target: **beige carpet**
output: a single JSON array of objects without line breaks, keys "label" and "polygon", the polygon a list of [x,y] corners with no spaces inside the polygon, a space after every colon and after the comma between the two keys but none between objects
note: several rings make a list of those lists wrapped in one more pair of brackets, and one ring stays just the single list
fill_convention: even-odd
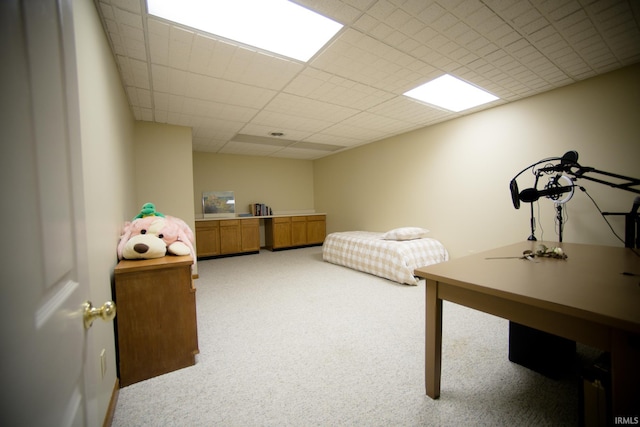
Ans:
[{"label": "beige carpet", "polygon": [[114,417],[113,426],[499,426],[531,425],[574,426],[578,423],[578,381],[574,377],[556,382],[508,361],[508,321],[446,302],[444,308],[442,397],[434,401],[424,394],[424,281],[414,288],[323,262],[320,246],[272,253],[263,250],[260,254],[202,261],[198,265],[200,277],[196,282],[200,355],[195,366],[170,373],[121,389]]}]

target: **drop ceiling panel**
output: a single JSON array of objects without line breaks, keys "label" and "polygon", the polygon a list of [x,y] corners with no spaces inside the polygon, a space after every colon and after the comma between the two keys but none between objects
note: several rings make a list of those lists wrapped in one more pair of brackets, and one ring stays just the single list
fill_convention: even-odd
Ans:
[{"label": "drop ceiling panel", "polygon": [[320,70],[312,68],[307,68],[293,79],[290,84],[286,86],[286,92],[300,97],[304,97],[328,103],[340,107],[349,107],[359,111],[368,109],[396,96],[383,90],[377,89],[359,82],[342,77]]},{"label": "drop ceiling panel", "polygon": [[358,113],[359,109],[343,107],[335,103],[330,103],[289,94],[282,93],[278,95],[265,107],[264,111],[283,114],[295,117],[308,118],[330,123],[341,121]]},{"label": "drop ceiling panel", "polygon": [[[640,62],[640,5],[631,0],[295,0],[300,4],[344,24],[343,30],[308,63],[295,61],[147,15],[145,0],[94,0],[110,45],[135,119],[193,127],[193,149],[212,152],[314,159],[333,152],[292,145],[276,149],[232,140],[238,133],[266,137],[272,132],[283,132],[288,140],[353,147],[544,92],[632,64]],[[401,94],[447,72],[500,96],[500,101],[461,113],[453,113],[410,100]]]},{"label": "drop ceiling panel", "polygon": [[233,141],[229,141],[221,148],[219,152],[225,154],[248,155],[269,156],[283,149],[281,147],[261,144],[257,144]]},{"label": "drop ceiling panel", "polygon": [[273,129],[278,132],[283,132],[286,136],[293,131],[298,131],[309,134],[320,131],[332,125],[333,121],[321,120],[313,117],[309,117],[298,115],[292,115],[285,113],[262,110],[252,119],[251,124],[259,125],[263,127]]},{"label": "drop ceiling panel", "polygon": [[284,134],[284,138],[300,141],[304,140],[315,134],[313,131],[296,129],[291,127],[281,126],[276,127],[271,123],[263,124],[265,125],[259,124],[255,119],[248,124],[244,125],[239,132],[243,134],[253,135],[259,137],[268,137],[274,132],[280,132]]}]

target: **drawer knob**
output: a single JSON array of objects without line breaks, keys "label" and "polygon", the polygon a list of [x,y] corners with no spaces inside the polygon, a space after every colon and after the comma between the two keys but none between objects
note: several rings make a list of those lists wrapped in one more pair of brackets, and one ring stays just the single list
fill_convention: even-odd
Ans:
[{"label": "drawer knob", "polygon": [[85,329],[89,329],[92,325],[94,320],[99,317],[106,321],[113,320],[116,314],[116,306],[113,301],[109,301],[105,302],[102,306],[98,308],[94,307],[90,301],[88,301],[83,304],[83,315],[84,325]]}]

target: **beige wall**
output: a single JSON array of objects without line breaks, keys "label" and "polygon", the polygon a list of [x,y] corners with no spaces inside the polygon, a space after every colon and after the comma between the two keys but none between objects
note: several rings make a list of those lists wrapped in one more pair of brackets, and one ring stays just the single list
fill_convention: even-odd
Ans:
[{"label": "beige wall", "polygon": [[[529,204],[524,204],[519,211],[513,208],[508,189],[509,182],[521,169],[543,158],[562,155],[569,150],[578,150],[581,165],[640,178],[640,119],[640,64],[628,68],[540,95],[333,155],[314,162],[315,209],[328,213],[328,231],[359,230],[383,231],[394,227],[411,225],[426,227],[448,247],[454,257],[525,239],[529,236]],[[565,208],[569,216],[564,232],[564,241],[619,245],[587,196],[579,190]],[[636,194],[580,179],[579,184],[583,185],[604,211],[629,211]],[[543,233],[539,226],[536,235],[540,239],[558,241],[554,222],[555,214],[553,202],[545,198],[539,202]],[[517,178],[520,189],[531,187],[534,181],[532,174],[526,173]],[[621,218],[610,218],[614,227],[622,236],[624,231]]]},{"label": "beige wall", "polygon": [[277,158],[231,155],[193,152],[193,194],[196,217],[202,218],[202,193],[212,191],[233,191],[236,199],[236,213],[244,213],[249,211],[249,203],[264,203],[270,206],[275,213],[289,213],[313,211],[314,207],[314,186],[313,165],[312,161]]},{"label": "beige wall", "polygon": [[[84,178],[90,277],[90,297],[97,304],[112,299],[113,270],[117,262],[116,248],[123,225],[138,213],[142,204],[149,201],[155,203],[159,211],[182,218],[194,228],[191,128],[134,121],[114,59],[93,3],[81,0],[75,0],[74,5],[78,66]],[[115,339],[112,323],[95,322],[89,335],[88,369],[89,381],[96,392],[96,396],[88,396],[97,406],[97,412],[89,415],[95,418],[90,424],[101,425],[108,408],[116,378]],[[100,375],[99,355],[104,348],[107,359],[107,372],[103,379]]]},{"label": "beige wall", "polygon": [[131,215],[131,219],[137,215],[143,204],[149,202],[154,203],[159,212],[183,219],[194,230],[193,190],[192,141],[191,129],[186,127],[144,122],[136,122],[135,133],[135,179],[136,209]]},{"label": "beige wall", "polygon": [[[132,185],[135,179],[133,172],[134,160],[133,142],[134,136],[134,123],[115,63],[93,3],[85,0],[74,0],[74,20],[78,68],[81,137],[83,160],[83,180],[85,188],[85,205],[90,287],[90,297],[96,306],[112,299],[111,288],[113,269],[117,263],[116,248],[124,218],[130,216],[136,207]],[[85,370],[91,384],[88,390],[90,402],[97,406],[96,413],[90,413],[90,425],[101,425],[106,413],[116,379],[115,341],[113,323],[95,322],[88,334],[89,346],[87,354],[88,365]],[[107,369],[104,379],[100,374],[99,356],[104,348],[106,356]],[[95,395],[91,395],[90,389],[94,389]]]}]

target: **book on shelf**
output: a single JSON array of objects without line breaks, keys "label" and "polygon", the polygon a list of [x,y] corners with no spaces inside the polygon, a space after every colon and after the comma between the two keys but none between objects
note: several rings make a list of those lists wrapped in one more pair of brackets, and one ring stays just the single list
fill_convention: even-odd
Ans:
[{"label": "book on shelf", "polygon": [[250,212],[255,216],[269,216],[273,214],[273,212],[271,208],[267,205],[262,203],[254,203],[250,205]]}]

